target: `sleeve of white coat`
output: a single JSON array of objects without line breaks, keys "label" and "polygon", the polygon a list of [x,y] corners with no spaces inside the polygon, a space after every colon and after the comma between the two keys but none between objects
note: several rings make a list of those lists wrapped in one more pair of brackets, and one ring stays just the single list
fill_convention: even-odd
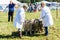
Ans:
[{"label": "sleeve of white coat", "polygon": [[20,22],[24,22],[25,18],[25,13],[22,9],[20,12],[20,19],[21,17]]},{"label": "sleeve of white coat", "polygon": [[45,15],[45,11],[43,10],[40,16],[40,18],[44,19]]}]

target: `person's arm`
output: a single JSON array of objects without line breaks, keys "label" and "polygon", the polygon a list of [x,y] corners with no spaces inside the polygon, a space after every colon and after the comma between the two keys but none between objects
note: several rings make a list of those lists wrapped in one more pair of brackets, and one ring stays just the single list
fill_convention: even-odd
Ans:
[{"label": "person's arm", "polygon": [[8,6],[10,5],[6,6],[6,8],[10,7]]},{"label": "person's arm", "polygon": [[44,19],[45,15],[45,11],[42,11],[42,12],[40,16],[41,19]]},{"label": "person's arm", "polygon": [[25,19],[25,14],[23,10],[21,10],[20,13],[20,19],[21,17],[20,22],[23,23]]},{"label": "person's arm", "polygon": [[13,2],[14,6],[17,5],[17,4]]},{"label": "person's arm", "polygon": [[5,11],[7,7],[8,9],[9,7],[9,5],[8,5],[2,10]]}]

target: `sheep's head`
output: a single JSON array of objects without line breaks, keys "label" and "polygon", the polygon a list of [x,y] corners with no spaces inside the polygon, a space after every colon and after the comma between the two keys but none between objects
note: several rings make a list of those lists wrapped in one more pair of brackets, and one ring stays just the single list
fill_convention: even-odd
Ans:
[{"label": "sheep's head", "polygon": [[26,25],[30,25],[31,23],[31,21],[30,20],[26,20],[25,23]]},{"label": "sheep's head", "polygon": [[35,19],[33,23],[34,23],[34,25],[38,26],[39,24],[39,20],[37,19]]}]

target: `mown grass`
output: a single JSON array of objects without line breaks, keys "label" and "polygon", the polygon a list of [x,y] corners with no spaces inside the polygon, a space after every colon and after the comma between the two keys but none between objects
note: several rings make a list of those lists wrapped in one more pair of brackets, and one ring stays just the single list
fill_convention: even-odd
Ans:
[{"label": "mown grass", "polygon": [[[51,10],[51,13],[53,17],[54,21],[54,25],[51,27],[49,27],[49,34],[50,35],[46,36],[41,35],[45,33],[44,32],[39,34],[38,36],[37,34],[34,36],[25,36],[23,35],[22,39],[21,39],[17,36],[18,37],[13,37],[12,34],[12,32],[16,32],[17,30],[13,25],[13,23],[12,22],[8,22],[7,19],[7,15],[8,17],[7,13],[3,12],[0,12],[0,40],[56,40],[60,40],[60,19],[57,19],[56,16],[56,10]],[[26,12],[26,19],[29,20],[36,18],[39,18],[40,14],[40,12],[32,13],[30,13]],[[15,18],[15,13],[14,16]],[[59,12],[60,13],[60,9]],[[60,14],[59,14],[59,15],[60,15]]]}]

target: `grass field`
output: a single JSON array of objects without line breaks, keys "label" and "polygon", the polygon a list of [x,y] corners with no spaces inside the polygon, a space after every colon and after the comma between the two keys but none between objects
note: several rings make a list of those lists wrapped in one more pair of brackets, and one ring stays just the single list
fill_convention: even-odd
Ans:
[{"label": "grass field", "polygon": [[[22,39],[21,39],[18,37],[14,37],[12,36],[12,32],[16,32],[17,31],[16,27],[15,29],[12,22],[8,22],[7,19],[7,13],[3,12],[0,12],[0,40],[56,40],[60,40],[60,19],[58,19],[56,18],[56,14],[55,10],[52,10],[51,13],[53,17],[54,21],[54,25],[51,27],[49,27],[49,35],[48,36],[44,36],[40,34],[45,34],[43,33],[39,34],[39,35],[31,36],[25,36],[23,35]],[[40,12],[36,12],[38,13],[26,13],[26,19],[30,20],[34,18],[39,18]],[[60,11],[58,12],[60,13]],[[60,15],[60,14],[59,14],[59,15]]]}]

